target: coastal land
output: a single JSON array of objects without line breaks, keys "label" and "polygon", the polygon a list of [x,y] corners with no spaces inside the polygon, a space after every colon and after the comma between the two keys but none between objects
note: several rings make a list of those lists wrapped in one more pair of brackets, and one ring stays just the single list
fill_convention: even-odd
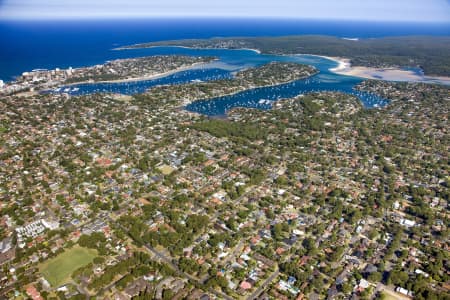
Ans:
[{"label": "coastal land", "polygon": [[419,82],[441,84],[450,85],[450,76],[428,76],[421,74],[416,71],[410,70],[404,68],[388,67],[382,68],[359,66],[352,66],[351,59],[339,57],[319,56],[327,59],[335,61],[339,66],[330,69],[331,72],[342,75],[353,76],[368,79],[392,81],[409,82]]},{"label": "coastal land", "polygon": [[246,90],[283,84],[310,77],[318,73],[317,69],[311,66],[301,64],[293,63],[272,62],[259,67],[247,69],[237,72],[232,79],[227,79],[215,80],[204,82],[196,82],[178,85],[167,85],[154,87],[145,94],[155,99],[166,99],[176,101],[181,101],[180,105],[186,105],[195,101],[199,101],[235,94]]},{"label": "coastal land", "polygon": [[[135,44],[137,45],[124,46],[112,49],[116,51],[129,50],[140,48],[142,47],[140,46],[145,44]],[[193,49],[204,50],[213,49],[209,47],[203,47],[205,48],[200,47],[180,46],[176,46],[170,45],[170,47],[172,47],[184,49]],[[224,48],[222,49],[233,50],[245,50],[252,51],[258,54],[262,54],[261,50],[249,48]],[[156,46],[146,46],[142,48],[153,48],[162,47],[158,45],[154,45]]]},{"label": "coastal land", "polygon": [[72,83],[65,84],[65,86],[77,85],[81,84],[102,83],[115,83],[136,82],[150,80],[157,79],[168,76],[173,74],[191,69],[209,63],[209,61],[201,61],[203,62],[194,63],[185,66],[181,66],[171,70],[157,73],[149,74],[144,74],[140,76],[136,75],[138,77],[130,77],[119,79],[103,80],[93,79],[81,81],[76,81]]},{"label": "coastal land", "polygon": [[90,83],[112,83],[141,81],[155,79],[179,72],[184,71],[197,66],[208,63],[216,59],[215,57],[200,57],[176,55],[162,55],[156,56],[142,57],[109,61],[104,64],[86,67],[78,68],[47,70],[37,70],[29,72],[25,72],[14,81],[6,83],[0,90],[0,94],[8,94],[22,92],[30,92],[53,88],[63,85],[67,86],[72,85]]},{"label": "coastal land", "polygon": [[335,57],[343,57],[351,59],[352,66],[359,67],[366,67],[378,69],[401,69],[406,67],[422,69],[426,76],[450,76],[450,37],[411,36],[361,39],[345,39],[337,37],[313,35],[305,35],[301,36],[267,37],[238,37],[222,38],[177,40],[145,43],[122,47],[122,49],[132,49],[159,46],[179,46],[193,48],[220,49],[256,49],[264,54],[310,54]]},{"label": "coastal land", "polygon": [[[252,299],[263,298],[286,299],[327,297],[334,294],[336,298],[376,298],[386,293],[397,296],[414,294],[417,299],[447,299],[449,232],[448,208],[449,188],[448,146],[449,88],[442,85],[364,81],[356,89],[382,95],[391,101],[388,106],[366,110],[357,97],[337,92],[315,92],[277,101],[269,110],[238,108],[229,111],[226,119],[214,119],[180,109],[184,94],[178,86],[171,87],[180,95],[158,97],[153,89],[124,101],[107,94],[73,96],[60,94],[10,95],[0,98],[0,197],[2,204],[0,218],[5,225],[0,228],[0,263],[3,267],[0,298],[13,299],[18,292],[22,297],[81,299],[95,297],[105,299]],[[259,84],[288,80],[292,70],[309,70],[301,66],[270,65],[243,71],[244,81]]]},{"label": "coastal land", "polygon": [[[260,66],[241,70],[229,79],[156,86],[142,93],[121,97],[107,93],[95,93],[77,96],[66,93],[9,93],[0,98],[0,299],[6,299],[248,299],[378,299],[388,295],[398,299],[449,299],[449,229],[448,204],[450,188],[448,156],[449,140],[450,87],[442,85],[374,80],[359,81],[354,90],[380,95],[390,101],[386,106],[369,109],[355,95],[321,90],[284,98],[272,103],[270,109],[234,108],[227,111],[226,118],[212,118],[183,109],[185,104],[266,86],[288,83],[318,74],[315,67],[295,63],[271,62]],[[116,61],[111,73],[111,63],[82,69],[74,82],[124,80],[161,74],[203,62],[202,58],[162,56],[154,59]],[[42,71],[46,76],[41,81],[23,80],[38,91],[57,83],[67,84],[67,70]],[[339,62],[334,72],[350,72],[352,62],[330,55]]]}]

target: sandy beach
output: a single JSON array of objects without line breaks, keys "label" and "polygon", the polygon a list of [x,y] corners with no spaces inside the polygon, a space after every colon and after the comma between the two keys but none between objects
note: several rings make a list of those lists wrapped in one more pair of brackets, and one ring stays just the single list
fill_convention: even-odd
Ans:
[{"label": "sandy beach", "polygon": [[351,66],[350,59],[338,57],[320,56],[337,62],[338,66],[330,69],[331,72],[342,75],[352,76],[370,79],[392,81],[399,81],[433,83],[450,85],[450,77],[419,75],[413,71],[396,68],[375,68],[359,66]]},{"label": "sandy beach", "polygon": [[[413,71],[396,68],[376,68],[351,65],[351,59],[348,58],[308,54],[334,61],[338,63],[336,67],[328,69],[332,72],[336,74],[351,76],[369,79],[392,81],[432,83],[450,85],[450,77],[420,75]],[[191,69],[208,63],[199,62],[201,63],[195,63],[189,66],[179,68],[165,72],[151,75],[132,78],[114,80],[104,81],[97,81],[94,83],[117,83],[143,81],[161,78],[175,73]],[[257,49],[242,48],[240,49],[227,49],[230,50],[244,50],[253,51],[261,55],[261,51]],[[190,49],[209,49],[207,48],[193,48],[182,46],[169,46]],[[90,83],[90,81],[84,81],[86,82],[81,82],[69,84],[67,86]],[[114,50],[123,50],[128,48],[118,48]],[[302,56],[306,54],[298,54]],[[216,59],[213,61],[217,61],[220,59]],[[158,46],[150,46],[153,47],[160,47]]]},{"label": "sandy beach", "polygon": [[198,62],[188,66],[182,67],[172,70],[166,72],[156,73],[151,75],[122,79],[103,81],[89,81],[77,82],[63,85],[66,86],[70,86],[83,84],[102,83],[119,83],[134,82],[150,80],[156,79],[168,76],[174,74],[178,72],[189,70],[195,67],[197,67],[203,65],[209,64],[210,63]]}]

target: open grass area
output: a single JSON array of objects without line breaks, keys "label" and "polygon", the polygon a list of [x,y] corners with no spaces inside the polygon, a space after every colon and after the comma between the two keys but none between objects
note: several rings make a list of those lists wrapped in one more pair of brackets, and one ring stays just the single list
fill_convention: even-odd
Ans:
[{"label": "open grass area", "polygon": [[68,282],[72,273],[79,268],[88,264],[97,256],[97,251],[95,250],[79,247],[81,246],[74,246],[54,258],[44,262],[38,267],[41,273],[49,282],[53,287],[57,287],[63,284]]},{"label": "open grass area", "polygon": [[400,294],[385,290],[381,293],[382,297],[381,299],[386,300],[404,300],[408,299],[408,297],[400,295]]},{"label": "open grass area", "polygon": [[398,299],[394,297],[387,293],[383,292],[382,295],[382,299],[385,300],[398,300]]},{"label": "open grass area", "polygon": [[172,167],[168,165],[163,165],[158,168],[162,173],[164,175],[170,175],[175,169]]}]

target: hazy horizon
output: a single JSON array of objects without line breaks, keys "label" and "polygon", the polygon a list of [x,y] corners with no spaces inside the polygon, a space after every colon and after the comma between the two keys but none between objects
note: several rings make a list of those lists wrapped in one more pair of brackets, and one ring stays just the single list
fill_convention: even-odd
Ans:
[{"label": "hazy horizon", "polygon": [[357,0],[343,0],[338,2],[330,0],[318,0],[310,2],[303,1],[295,2],[287,0],[269,1],[246,1],[230,0],[225,2],[213,3],[201,0],[182,1],[178,0],[169,0],[150,3],[144,0],[130,0],[126,2],[121,0],[111,0],[107,3],[82,0],[6,0],[0,2],[0,20],[13,20],[98,19],[128,19],[151,18],[206,18],[210,17],[231,18],[273,18],[356,21],[393,22],[446,23],[450,22],[450,0],[432,0],[428,1],[416,0],[370,0],[362,2]]}]

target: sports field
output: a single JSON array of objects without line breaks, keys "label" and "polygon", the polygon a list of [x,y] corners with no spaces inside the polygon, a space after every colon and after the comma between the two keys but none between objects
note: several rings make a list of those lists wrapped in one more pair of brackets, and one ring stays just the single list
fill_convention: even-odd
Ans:
[{"label": "sports field", "polygon": [[409,298],[403,295],[392,291],[386,290],[385,290],[381,293],[382,295],[382,299],[385,300],[408,300]]},{"label": "sports field", "polygon": [[79,247],[81,246],[74,246],[66,251],[51,259],[42,263],[39,267],[40,272],[49,282],[53,287],[57,287],[63,284],[68,282],[72,273],[79,268],[88,264],[97,256],[97,251],[95,250]]}]

